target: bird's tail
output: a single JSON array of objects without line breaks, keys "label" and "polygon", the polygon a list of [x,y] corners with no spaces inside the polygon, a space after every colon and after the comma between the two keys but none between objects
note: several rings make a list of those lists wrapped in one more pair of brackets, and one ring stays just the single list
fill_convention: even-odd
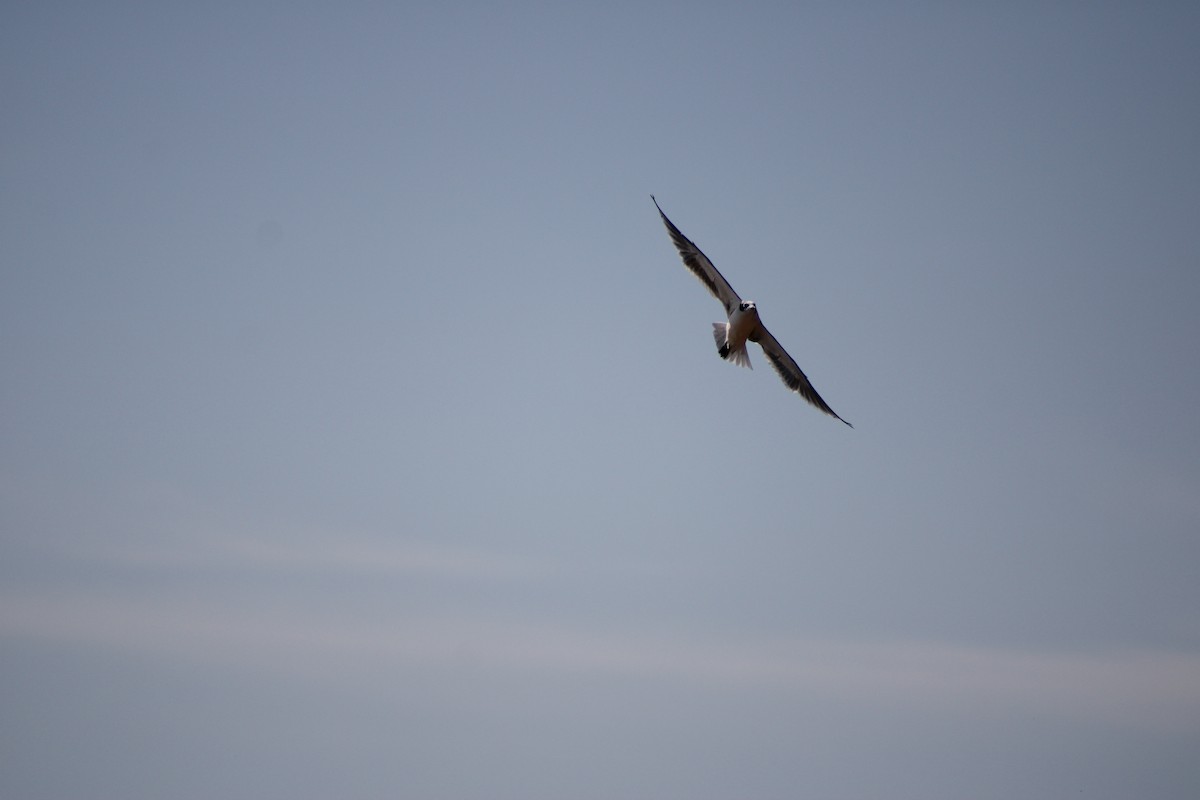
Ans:
[{"label": "bird's tail", "polygon": [[745,341],[736,349],[731,349],[728,339],[729,324],[725,322],[713,323],[713,333],[720,357],[735,364],[752,369]]}]

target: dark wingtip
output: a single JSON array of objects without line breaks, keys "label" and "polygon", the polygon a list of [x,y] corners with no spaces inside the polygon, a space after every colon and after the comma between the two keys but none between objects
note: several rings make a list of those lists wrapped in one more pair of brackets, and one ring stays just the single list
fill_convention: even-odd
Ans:
[{"label": "dark wingtip", "polygon": [[831,409],[825,406],[824,410],[829,414],[853,429],[854,426]]}]

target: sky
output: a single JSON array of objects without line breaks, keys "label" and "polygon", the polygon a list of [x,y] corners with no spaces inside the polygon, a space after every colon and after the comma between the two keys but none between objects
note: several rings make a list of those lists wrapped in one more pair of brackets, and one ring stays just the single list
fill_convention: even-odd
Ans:
[{"label": "sky", "polygon": [[[1200,225],[1200,10],[1192,3],[1032,3],[51,3],[7,3],[0,16],[0,795],[13,798],[554,798],[1194,798],[1200,790]],[[749,371],[719,360],[709,331],[723,310],[678,260],[649,194],[760,314],[850,429],[789,393],[754,346]]]}]

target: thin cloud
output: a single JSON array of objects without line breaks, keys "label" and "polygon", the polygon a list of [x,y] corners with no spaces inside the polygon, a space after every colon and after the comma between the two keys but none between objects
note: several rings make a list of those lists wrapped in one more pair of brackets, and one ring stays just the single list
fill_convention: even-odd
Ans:
[{"label": "thin cloud", "polygon": [[118,564],[139,568],[252,569],[274,571],[325,571],[346,573],[399,574],[420,574],[445,578],[514,580],[548,573],[550,566],[541,561],[477,549],[400,541],[386,542],[364,538],[326,536],[321,540],[296,540],[286,541],[257,537],[214,536],[193,536],[185,542],[143,542],[90,550],[76,548],[69,554],[72,558]]},{"label": "thin cloud", "polygon": [[439,667],[448,670],[483,670],[530,675],[606,675],[644,681],[686,682],[714,689],[808,693],[852,703],[894,707],[911,706],[984,714],[1041,713],[1112,720],[1151,727],[1189,728],[1200,715],[1200,655],[1145,650],[1090,653],[1027,651],[914,641],[836,641],[804,638],[723,640],[599,631],[515,622],[483,615],[408,614],[368,620],[347,613],[308,614],[277,607],[248,608],[212,601],[140,602],[125,598],[72,595],[9,594],[0,605],[0,635],[28,637],[154,654],[228,667],[306,674],[315,680],[348,679],[383,668],[401,675],[405,668]]}]

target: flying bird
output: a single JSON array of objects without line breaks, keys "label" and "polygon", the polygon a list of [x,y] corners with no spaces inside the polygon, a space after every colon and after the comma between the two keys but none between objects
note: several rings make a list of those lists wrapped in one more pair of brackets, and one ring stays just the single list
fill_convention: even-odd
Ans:
[{"label": "flying bird", "polygon": [[761,346],[766,357],[788,388],[796,392],[817,408],[852,427],[826,404],[797,364],[761,322],[755,303],[741,298],[703,252],[671,222],[651,195],[670,236],[684,263],[723,305],[727,315],[727,321],[713,323],[713,333],[720,357],[739,365],[751,368],[746,342],[755,342]]}]

